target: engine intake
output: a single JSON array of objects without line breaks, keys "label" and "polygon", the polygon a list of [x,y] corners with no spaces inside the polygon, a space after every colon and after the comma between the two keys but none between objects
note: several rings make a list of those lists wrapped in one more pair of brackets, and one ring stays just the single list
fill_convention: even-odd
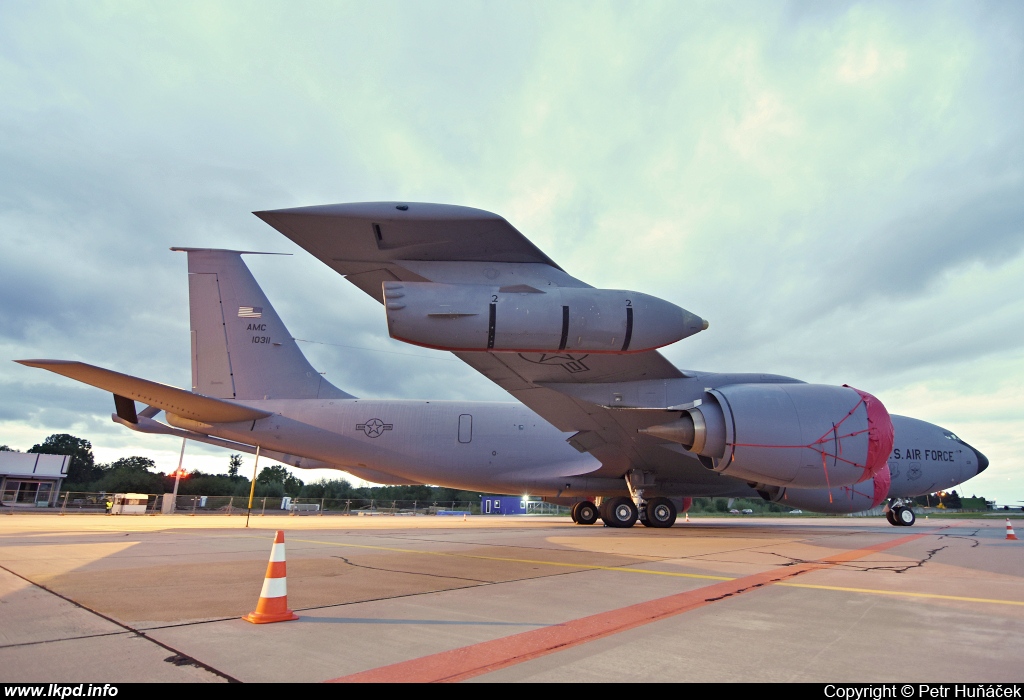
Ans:
[{"label": "engine intake", "polygon": [[858,513],[879,506],[889,495],[891,481],[889,467],[885,466],[873,475],[870,480],[849,486],[834,487],[830,489],[810,489],[788,488],[765,485],[759,485],[758,494],[765,500],[800,509],[805,509],[816,512],[842,514]]},{"label": "engine intake", "polygon": [[874,396],[852,388],[809,384],[743,384],[708,389],[704,401],[685,411],[677,421],[642,429],[641,433],[680,444],[698,456],[703,465],[718,472],[757,483],[804,488],[847,486],[868,480],[885,466],[893,444],[893,425],[886,408]]}]

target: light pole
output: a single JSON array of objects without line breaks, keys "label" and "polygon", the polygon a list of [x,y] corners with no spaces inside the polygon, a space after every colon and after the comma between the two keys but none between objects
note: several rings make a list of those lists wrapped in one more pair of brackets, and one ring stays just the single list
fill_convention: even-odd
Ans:
[{"label": "light pole", "polygon": [[[261,446],[257,445],[255,455],[253,475],[248,503],[247,516],[245,528],[247,528],[249,524],[249,519],[251,512],[255,486],[256,482],[258,461]],[[264,509],[265,507],[265,500],[264,502]]]}]

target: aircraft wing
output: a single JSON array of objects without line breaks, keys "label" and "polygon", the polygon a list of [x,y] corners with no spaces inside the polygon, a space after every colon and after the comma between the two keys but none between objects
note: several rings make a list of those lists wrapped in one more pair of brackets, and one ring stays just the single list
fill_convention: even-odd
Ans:
[{"label": "aircraft wing", "polygon": [[[123,374],[84,363],[73,361],[38,359],[40,360],[16,360],[19,364],[44,369],[113,393],[118,409],[118,414],[122,416],[122,406],[117,397],[143,402],[155,408],[187,418],[206,423],[225,423],[247,421],[268,417],[270,413],[222,400],[208,397],[167,385]],[[129,422],[138,423],[133,404],[129,404]]]},{"label": "aircraft wing", "polygon": [[[475,284],[502,283],[510,290],[546,287],[590,288],[588,284],[570,276],[503,218],[482,210],[452,205],[387,202],[330,205],[255,212],[257,216],[383,304],[382,283],[395,281]],[[679,370],[655,350],[625,354],[478,352],[454,352],[456,356],[504,389],[560,430],[578,432],[570,444],[601,459],[603,474],[619,476],[635,466],[692,463],[692,478],[700,482],[722,479],[691,460],[656,445],[647,445],[638,440],[637,428],[679,417],[657,412],[610,409],[567,393],[564,389],[576,385],[675,379],[692,375]]]}]

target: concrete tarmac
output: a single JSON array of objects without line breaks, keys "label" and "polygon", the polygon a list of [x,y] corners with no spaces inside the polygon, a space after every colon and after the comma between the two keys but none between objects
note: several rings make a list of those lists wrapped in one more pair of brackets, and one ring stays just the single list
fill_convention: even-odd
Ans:
[{"label": "concrete tarmac", "polygon": [[[893,527],[880,518],[696,518],[667,530],[573,525],[568,518],[478,516],[467,518],[430,517],[254,516],[246,529],[243,516],[0,515],[0,681],[85,682],[223,681],[517,681],[1022,682],[1024,673],[1024,541],[1007,541],[1004,519],[921,519],[911,528]],[[255,609],[275,532],[286,535],[288,602],[300,621],[254,626],[239,617]]]}]

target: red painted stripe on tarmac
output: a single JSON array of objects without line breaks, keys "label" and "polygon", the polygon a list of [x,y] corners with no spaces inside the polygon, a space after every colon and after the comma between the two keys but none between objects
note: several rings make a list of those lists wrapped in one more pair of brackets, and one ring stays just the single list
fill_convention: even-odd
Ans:
[{"label": "red painted stripe on tarmac", "polygon": [[456,682],[491,672],[667,618],[810,571],[826,568],[917,540],[932,533],[920,533],[845,552],[817,561],[783,567],[682,593],[550,626],[336,678],[326,682]]}]

